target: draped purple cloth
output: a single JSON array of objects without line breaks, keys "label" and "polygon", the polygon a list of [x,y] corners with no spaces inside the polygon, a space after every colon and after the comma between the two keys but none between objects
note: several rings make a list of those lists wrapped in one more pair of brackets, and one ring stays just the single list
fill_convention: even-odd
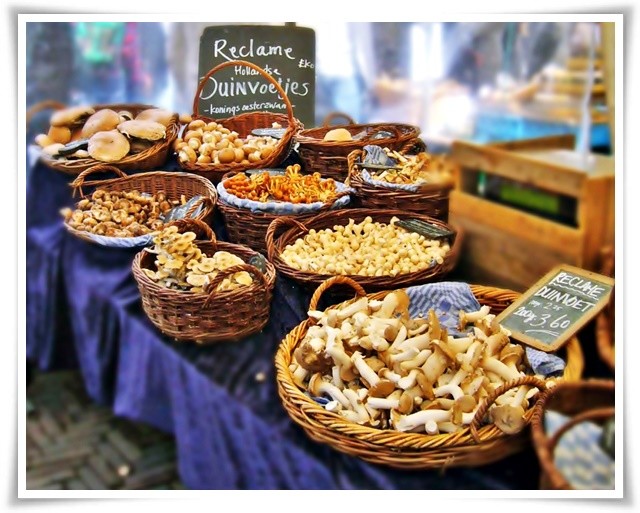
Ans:
[{"label": "draped purple cloth", "polygon": [[[30,172],[27,195],[27,357],[41,369],[79,368],[89,394],[97,402],[111,406],[117,415],[144,422],[175,435],[180,476],[187,487],[194,489],[534,489],[538,487],[539,466],[532,448],[494,464],[478,468],[419,471],[402,471],[370,464],[312,441],[287,415],[277,396],[273,359],[280,340],[304,318],[311,293],[278,276],[269,322],[261,332],[236,343],[220,343],[205,347],[173,341],[161,334],[144,315],[137,287],[130,270],[135,250],[104,248],[69,236],[62,224],[58,209],[74,203],[68,184],[70,177],[37,164]],[[217,220],[215,231],[222,239],[226,234]],[[261,371],[267,378],[259,383],[254,376]]]}]

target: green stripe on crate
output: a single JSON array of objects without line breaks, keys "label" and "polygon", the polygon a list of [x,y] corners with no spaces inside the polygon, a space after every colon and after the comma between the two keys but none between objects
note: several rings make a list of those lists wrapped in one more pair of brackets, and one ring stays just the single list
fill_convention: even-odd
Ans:
[{"label": "green stripe on crate", "polygon": [[506,183],[500,184],[500,198],[505,201],[521,206],[535,209],[539,211],[551,214],[558,214],[560,209],[560,197],[541,191],[526,188],[522,188],[518,186]]}]

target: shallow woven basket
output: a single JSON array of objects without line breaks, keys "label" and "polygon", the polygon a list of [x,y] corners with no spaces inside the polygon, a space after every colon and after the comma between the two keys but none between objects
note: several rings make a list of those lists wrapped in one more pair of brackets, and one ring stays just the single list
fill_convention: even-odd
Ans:
[{"label": "shallow woven basket", "polygon": [[358,205],[367,208],[394,209],[415,212],[439,219],[446,222],[449,214],[449,195],[454,185],[427,184],[421,185],[417,191],[411,191],[386,187],[369,183],[362,178],[360,167],[355,163],[363,159],[364,150],[354,150],[348,155],[349,185],[354,189]]},{"label": "shallow woven basket", "polygon": [[[596,344],[599,356],[604,363],[613,371],[615,371],[615,300],[613,292],[608,304],[596,317]],[[614,277],[615,273],[615,255],[612,247],[608,247],[603,250],[602,258],[603,262],[601,273],[607,276]]]},{"label": "shallow woven basket", "polygon": [[[533,414],[531,418],[531,434],[534,447],[541,465],[541,472],[540,485],[541,489],[567,490],[574,489],[555,465],[554,450],[563,435],[571,428],[582,422],[589,421],[601,423],[615,415],[615,382],[611,380],[599,380],[591,379],[586,381],[568,382],[562,382],[553,387],[546,390],[541,394],[533,409]],[[544,423],[544,415],[547,410],[552,410],[564,415],[571,417],[567,422],[550,437],[547,435]]]},{"label": "shallow woven basket", "polygon": [[[100,163],[84,171],[70,184],[74,191],[74,196],[78,193],[82,199],[89,195],[84,192],[83,187],[99,188],[108,191],[123,191],[127,192],[136,190],[142,193],[154,194],[158,192],[164,191],[170,200],[179,200],[182,194],[188,199],[198,195],[202,196],[202,200],[194,204],[186,214],[188,217],[200,205],[204,206],[194,219],[201,220],[207,220],[214,210],[217,200],[217,191],[209,181],[198,176],[188,173],[157,171],[127,175],[116,167]],[[65,223],[65,227],[72,235],[89,242],[96,242],[87,232],[77,230]],[[99,180],[85,181],[89,175],[110,172],[116,174],[118,178]]]},{"label": "shallow woven basket", "polygon": [[[166,128],[166,137],[149,148],[141,152],[132,155],[128,155],[116,162],[108,163],[111,165],[125,171],[146,171],[161,167],[165,164],[169,156],[173,143],[178,135],[179,131],[178,115],[174,114],[171,122]],[[101,161],[91,158],[68,160],[60,161],[42,153],[40,160],[49,167],[70,175],[76,175],[96,165],[102,164]],[[108,108],[116,111],[125,110],[131,112],[134,117],[143,110],[157,107],[151,105],[137,104],[107,104],[92,106],[96,111],[104,108]],[[45,108],[52,108],[59,110],[66,108],[64,104],[53,102],[43,102],[32,107],[28,115],[29,119],[37,112]]]},{"label": "shallow woven basket", "polygon": [[[253,211],[237,207],[229,204],[221,200],[218,203],[218,208],[222,214],[229,240],[234,243],[245,245],[266,255],[267,254],[266,237],[267,230],[272,222],[276,219],[283,217],[292,217],[302,222],[312,218],[324,211],[328,211],[337,199],[327,204],[320,209],[311,213],[289,214],[283,214]],[[237,173],[229,173],[223,177],[224,181]]]},{"label": "shallow woven basket", "polygon": [[[328,126],[329,118],[327,118],[323,127],[302,130],[296,137],[298,145],[297,151],[303,163],[303,168],[306,173],[318,172],[324,177],[344,182],[347,178],[349,173],[347,158],[352,151],[360,149],[369,144],[374,144],[405,153],[425,150],[425,144],[419,137],[420,129],[412,125],[396,123],[349,124]],[[342,141],[324,141],[323,139],[327,132],[339,128],[347,129],[353,137],[364,130],[385,130],[395,134],[391,137],[373,140],[366,137],[360,140]]]},{"label": "shallow woven basket", "polygon": [[[348,422],[339,415],[328,411],[305,394],[295,383],[289,366],[292,362],[294,350],[303,338],[312,321],[308,319],[294,328],[282,341],[275,356],[276,376],[279,396],[284,407],[292,420],[302,427],[309,437],[315,441],[327,444],[336,450],[362,459],[369,462],[402,469],[423,469],[449,467],[468,467],[489,464],[521,450],[530,442],[528,428],[515,435],[507,435],[493,424],[480,426],[487,409],[496,398],[509,389],[524,384],[544,388],[545,383],[531,375],[505,384],[488,397],[478,410],[473,423],[467,428],[456,433],[432,435],[383,430]],[[491,306],[491,313],[499,313],[521,295],[517,292],[490,287],[471,285],[471,289],[480,304]],[[580,379],[584,365],[584,358],[577,338],[573,337],[566,345],[566,364],[563,380],[574,381]],[[308,310],[316,309],[320,298],[326,289],[336,284],[352,286],[358,296],[364,295],[363,289],[347,277],[334,277],[321,285],[312,296]],[[387,292],[368,294],[370,299],[382,299]],[[532,407],[524,415],[528,423],[534,411]],[[352,303],[355,298],[341,304]]]},{"label": "shallow woven basket", "polygon": [[[292,147],[295,135],[303,126],[301,122],[294,117],[293,108],[284,90],[276,80],[264,70],[255,64],[245,61],[227,61],[216,66],[209,71],[200,82],[194,97],[192,120],[200,119],[208,123],[214,121],[221,124],[230,130],[238,133],[240,138],[244,138],[251,134],[252,130],[259,128],[272,128],[272,123],[276,122],[286,129],[282,137],[269,156],[259,161],[244,164],[235,162],[224,164],[183,162],[178,159],[179,166],[186,171],[201,175],[214,183],[218,183],[225,173],[232,171],[236,172],[250,169],[276,167],[288,157]],[[246,113],[223,119],[216,119],[199,114],[199,100],[201,92],[209,79],[220,70],[232,66],[246,66],[256,71],[274,86],[287,108],[287,115],[264,111]],[[183,129],[182,135],[185,135],[188,128],[188,124]]]},{"label": "shallow woven basket", "polygon": [[[411,273],[377,277],[373,276],[348,275],[351,279],[369,291],[373,291],[397,288],[402,286],[417,285],[441,279],[454,268],[458,260],[463,237],[461,230],[439,220],[419,214],[390,209],[372,209],[358,208],[325,212],[303,222],[290,217],[282,217],[273,221],[267,231],[266,237],[267,255],[278,271],[289,278],[306,285],[317,286],[332,276],[298,270],[290,266],[280,256],[287,245],[294,243],[296,239],[303,237],[311,229],[319,230],[339,225],[346,225],[351,218],[357,224],[369,216],[376,222],[388,223],[395,216],[401,219],[418,219],[454,232],[454,241],[450,243],[450,250],[444,257],[442,264],[436,264],[429,268]],[[276,237],[277,232],[286,227],[290,228]]]},{"label": "shallow woven basket", "polygon": [[[168,289],[152,281],[141,269],[155,269],[155,255],[143,250],[135,256],[132,266],[132,270],[140,291],[144,311],[154,325],[164,334],[178,341],[190,341],[200,344],[209,344],[224,341],[237,341],[262,329],[268,323],[273,288],[275,283],[276,273],[272,265],[267,262],[265,274],[247,262],[258,254],[243,246],[217,241],[211,228],[201,221],[189,220],[180,220],[170,224],[178,226],[180,232],[192,231],[196,234],[198,246],[205,255],[211,256],[218,250],[229,252],[241,258],[246,263],[231,267],[219,272],[209,286],[210,293],[198,293]],[[251,285],[228,291],[216,291],[217,286],[225,277],[240,271],[246,271],[252,274],[254,280]]]}]

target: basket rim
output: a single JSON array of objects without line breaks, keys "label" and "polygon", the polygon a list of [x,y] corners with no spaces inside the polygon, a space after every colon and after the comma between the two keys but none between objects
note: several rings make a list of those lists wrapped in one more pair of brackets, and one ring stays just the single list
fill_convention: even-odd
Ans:
[{"label": "basket rim", "polygon": [[[398,456],[414,455],[418,456],[442,450],[476,447],[502,440],[508,440],[521,434],[509,435],[503,432],[493,424],[487,424],[478,428],[477,432],[481,439],[477,444],[473,440],[461,441],[462,437],[471,433],[470,425],[455,433],[434,434],[399,432],[355,424],[346,420],[336,413],[327,412],[322,406],[311,399],[295,384],[289,366],[293,358],[293,352],[304,336],[310,324],[308,317],[290,331],[280,343],[275,356],[277,386],[281,402],[288,404],[304,417],[305,421],[296,418],[285,408],[291,419],[307,431],[321,430],[325,435],[332,433],[346,436],[355,443],[382,449],[392,449],[386,442],[387,436],[391,434],[402,441],[392,448],[398,450]],[[569,365],[570,358],[580,363],[583,357],[578,338],[573,336],[567,346],[567,364],[563,378],[548,378],[558,381],[574,381],[580,379],[581,365]],[[481,304],[483,300],[498,298],[514,300],[522,294],[511,290],[470,284],[471,290]],[[530,423],[534,410],[533,403],[525,413],[526,426]],[[389,290],[372,293],[368,293],[366,297],[381,299]],[[333,308],[355,302],[354,298],[330,306]],[[332,448],[352,454],[349,450],[327,442]],[[322,417],[329,417],[331,421],[325,421]],[[354,425],[359,429],[356,433],[353,429]]]},{"label": "basket rim", "polygon": [[387,122],[369,123],[346,124],[315,127],[301,130],[296,136],[296,140],[302,148],[312,145],[320,147],[331,147],[335,146],[342,147],[347,147],[352,144],[358,147],[364,146],[372,142],[367,139],[362,140],[336,141],[324,141],[323,139],[315,137],[310,134],[320,133],[325,134],[329,131],[335,129],[343,128],[351,132],[368,128],[373,128],[389,126],[408,130],[404,133],[395,135],[391,137],[376,140],[378,144],[388,143],[391,141],[403,141],[419,137],[420,132],[420,128],[416,125],[406,123]]},{"label": "basket rim", "polygon": [[[299,222],[307,231],[312,228],[317,230],[333,226],[336,222],[333,217],[348,218],[352,216],[362,219],[367,216],[371,216],[375,222],[378,216],[399,217],[400,219],[416,217],[438,226],[447,228],[454,232],[454,242],[449,241],[450,249],[443,258],[443,263],[410,273],[397,274],[396,276],[380,276],[340,275],[351,279],[365,287],[389,288],[394,287],[396,283],[403,287],[410,282],[417,283],[421,280],[427,279],[432,280],[451,271],[450,267],[456,264],[462,246],[463,232],[461,227],[421,213],[396,209],[364,208],[330,210]],[[281,257],[281,253],[286,246],[305,234],[300,227],[296,225],[294,217],[293,226],[273,239],[273,234],[278,224],[287,222],[278,219],[274,220],[270,226],[266,237],[268,257],[279,272],[297,281],[318,284],[336,275],[326,275],[299,270],[288,265]]]}]

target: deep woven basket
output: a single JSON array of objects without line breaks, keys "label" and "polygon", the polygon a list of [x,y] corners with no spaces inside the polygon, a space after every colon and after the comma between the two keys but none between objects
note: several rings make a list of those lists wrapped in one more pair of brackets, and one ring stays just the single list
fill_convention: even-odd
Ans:
[{"label": "deep woven basket", "polygon": [[[108,163],[124,171],[147,171],[162,167],[167,161],[172,149],[173,143],[177,137],[180,129],[177,114],[174,115],[171,122],[166,128],[166,137],[149,148],[136,154],[126,156],[119,161]],[[42,153],[40,159],[47,166],[58,171],[74,176],[94,166],[105,164],[97,159],[89,158],[61,161]],[[151,105],[137,104],[107,104],[92,106],[96,111],[107,108],[117,111],[124,110],[131,112],[134,117],[143,110],[157,107]],[[33,106],[30,110],[28,118],[32,117],[36,112],[45,108],[64,109],[65,105],[54,102],[44,102]]]},{"label": "deep woven basket", "polygon": [[[211,293],[198,293],[183,291],[170,290],[152,281],[141,269],[155,269],[155,255],[142,250],[135,256],[132,266],[132,270],[140,291],[144,311],[154,325],[164,334],[178,341],[208,344],[224,341],[237,341],[262,329],[268,323],[272,296],[276,275],[274,267],[267,262],[265,274],[248,263],[257,253],[243,246],[217,241],[213,232],[209,226],[200,221],[188,220],[181,220],[170,224],[178,226],[180,232],[192,231],[196,233],[198,246],[205,255],[210,256],[219,250],[231,253],[241,258],[246,263],[231,267],[219,272],[209,286]],[[254,280],[251,285],[228,291],[216,291],[217,286],[225,277],[240,271],[246,271],[252,274]]]},{"label": "deep woven basket", "polygon": [[349,184],[355,191],[356,200],[358,205],[367,208],[394,209],[415,212],[439,219],[446,222],[449,214],[449,198],[453,185],[428,184],[419,186],[419,190],[413,191],[391,188],[366,182],[362,177],[361,170],[356,162],[361,161],[364,155],[364,150],[354,150],[348,156]]},{"label": "deep woven basket", "polygon": [[[343,182],[347,179],[349,172],[347,157],[352,151],[360,149],[369,144],[374,144],[405,153],[423,151],[426,147],[423,141],[419,137],[420,129],[412,125],[396,123],[350,124],[329,126],[325,120],[325,126],[300,131],[296,138],[298,145],[297,151],[303,164],[304,171],[308,173],[319,172],[324,178],[331,178]],[[395,134],[391,137],[373,140],[367,137],[358,140],[346,141],[324,141],[323,139],[327,132],[337,128],[343,128],[349,131],[353,136],[365,130],[385,130]]]},{"label": "deep woven basket", "polygon": [[[295,383],[289,367],[293,360],[293,352],[313,322],[307,319],[297,326],[282,340],[275,357],[276,375],[279,396],[285,409],[294,422],[301,426],[312,440],[329,445],[337,451],[361,458],[366,461],[401,469],[424,469],[450,467],[470,467],[488,464],[504,458],[525,448],[530,441],[528,428],[515,435],[508,435],[492,424],[479,427],[487,409],[496,398],[509,389],[521,385],[544,387],[545,383],[531,375],[505,384],[488,397],[478,410],[472,424],[467,428],[456,433],[432,435],[378,429],[349,422],[336,413],[330,412],[310,398]],[[471,290],[480,304],[491,306],[491,313],[499,313],[521,295],[517,292],[490,287],[471,285]],[[566,345],[564,380],[573,381],[580,379],[584,365],[584,359],[578,339],[574,337]],[[356,297],[364,295],[362,288],[348,278],[339,276],[325,282],[314,293],[310,302],[309,310],[316,309],[321,296],[330,287],[336,284],[349,286],[356,290]],[[370,299],[382,299],[387,292],[368,294]],[[533,413],[533,406],[524,415],[528,424]],[[355,298],[341,304],[354,302]]]},{"label": "deep woven basket", "polygon": [[[615,371],[615,304],[614,295],[612,292],[608,305],[596,316],[596,344],[599,356],[604,363],[613,371]],[[602,255],[602,264],[601,273],[612,278],[615,274],[615,255],[612,247],[608,247],[603,250]]]},{"label": "deep woven basket", "polygon": [[[463,236],[461,230],[439,220],[420,214],[389,209],[346,209],[325,212],[303,222],[290,217],[282,217],[273,221],[266,233],[267,256],[281,274],[300,283],[316,287],[333,276],[302,271],[289,266],[280,256],[285,247],[304,235],[311,229],[319,230],[339,225],[346,225],[351,218],[357,224],[369,216],[376,222],[388,223],[394,215],[400,219],[418,219],[452,231],[454,240],[450,244],[450,251],[444,256],[443,263],[413,273],[399,274],[395,276],[370,276],[350,275],[349,277],[370,292],[420,284],[440,280],[455,267],[459,257]],[[288,228],[284,233],[278,234],[283,228]]]},{"label": "deep woven basket", "polygon": [[[284,214],[254,211],[231,205],[221,200],[218,203],[218,208],[222,214],[229,240],[233,243],[245,245],[266,255],[267,254],[266,235],[269,226],[274,220],[285,216]],[[324,211],[330,210],[335,200],[320,209],[311,213],[287,214],[286,217],[293,217],[301,222],[303,222],[314,217]],[[223,178],[224,181],[237,173],[228,173]]]},{"label": "deep woven basket", "polygon": [[[74,190],[74,196],[78,195],[82,198],[91,195],[82,188],[99,188],[108,191],[122,191],[127,192],[136,190],[142,193],[154,194],[158,192],[164,191],[170,200],[179,200],[182,194],[188,199],[198,195],[202,196],[202,201],[195,203],[185,215],[189,216],[200,204],[204,208],[196,215],[195,220],[207,220],[213,212],[217,201],[217,191],[210,182],[203,178],[189,173],[158,171],[127,175],[115,166],[100,164],[83,171],[70,185]],[[86,232],[77,230],[65,223],[65,227],[72,235],[89,242],[97,242]],[[117,174],[117,178],[99,180],[85,181],[89,175],[110,172]]]},{"label": "deep woven basket", "polygon": [[[214,183],[218,183],[225,173],[232,171],[236,172],[250,169],[276,167],[288,157],[292,147],[295,135],[303,126],[299,120],[294,117],[293,108],[284,90],[274,78],[264,70],[255,64],[245,61],[227,61],[216,66],[207,73],[200,82],[194,97],[192,120],[200,119],[208,123],[214,121],[233,131],[237,132],[241,138],[246,138],[255,128],[272,128],[272,123],[276,122],[286,129],[284,134],[270,155],[262,160],[246,164],[233,162],[225,164],[179,162],[180,167],[186,171],[201,175]],[[265,111],[246,113],[222,119],[216,119],[199,114],[199,99],[202,91],[207,82],[217,71],[231,66],[246,66],[256,71],[270,83],[274,86],[287,108],[287,115]],[[185,135],[188,128],[187,124],[183,129],[182,135]]]},{"label": "deep woven basket", "polygon": [[[531,418],[531,434],[534,447],[541,465],[540,488],[545,489],[569,490],[574,488],[555,465],[554,449],[564,434],[573,427],[582,422],[588,421],[601,423],[615,415],[615,382],[611,380],[591,380],[558,383],[555,387],[549,388],[541,394],[533,409],[533,414]],[[547,434],[544,423],[545,412],[551,410],[570,417],[550,438]]]}]

